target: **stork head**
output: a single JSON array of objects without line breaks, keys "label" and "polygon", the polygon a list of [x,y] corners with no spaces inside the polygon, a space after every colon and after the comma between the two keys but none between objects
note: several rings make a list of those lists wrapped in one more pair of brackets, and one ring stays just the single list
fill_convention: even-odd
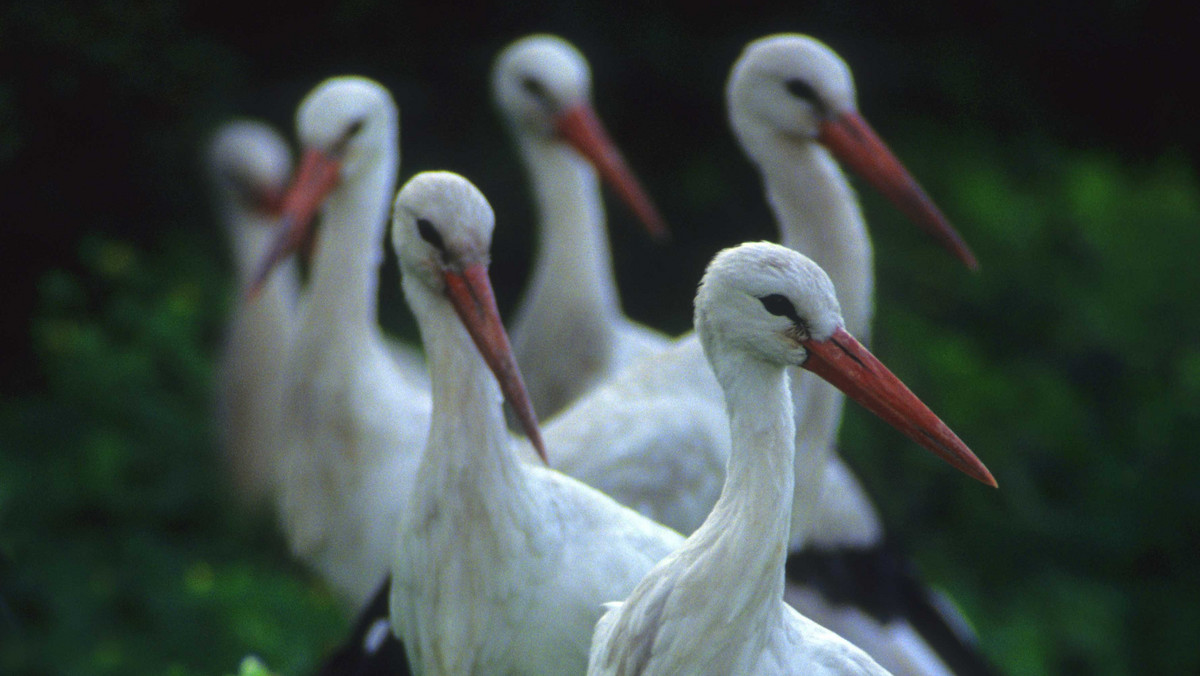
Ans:
[{"label": "stork head", "polygon": [[526,142],[561,143],[568,145],[587,160],[638,217],[653,237],[661,238],[667,235],[666,225],[595,114],[591,101],[591,75],[587,62],[577,49],[560,38],[548,35],[532,35],[512,43],[497,56],[492,75],[493,95],[501,112],[518,137]]},{"label": "stork head", "polygon": [[822,269],[806,257],[778,245],[761,242],[747,244],[720,252],[710,264],[699,287],[695,303],[695,326],[708,354],[713,355],[718,350],[738,350],[781,366],[801,366],[808,357],[806,345],[809,340],[827,340],[844,323],[831,280]]},{"label": "stork head", "polygon": [[283,198],[280,233],[265,257],[251,287],[250,294],[256,293],[276,265],[310,241],[312,223],[321,205],[347,181],[351,181],[377,167],[395,152],[398,133],[398,112],[387,89],[372,80],[355,76],[342,76],[325,80],[304,99],[297,112],[297,131],[303,151],[301,166]]},{"label": "stork head", "polygon": [[695,324],[707,356],[715,367],[732,353],[784,367],[792,364],[813,372],[896,428],[967,475],[994,487],[996,481],[970,449],[883,364],[845,330],[831,281],[821,268],[799,253],[782,246],[764,242],[746,244],[719,252],[707,268],[696,297]]},{"label": "stork head", "polygon": [[277,214],[281,206],[283,193],[290,174],[292,162],[291,153],[285,140],[270,126],[262,122],[247,120],[238,120],[223,125],[214,135],[209,145],[208,161],[215,185],[222,202],[245,212],[264,215]]},{"label": "stork head", "polygon": [[326,161],[336,164],[338,182],[351,178],[373,167],[398,145],[398,111],[387,89],[373,80],[356,76],[341,76],[325,80],[307,95],[297,110],[296,126],[298,138],[305,155],[318,154]]},{"label": "stork head", "polygon": [[760,167],[769,163],[765,161],[787,145],[816,143],[827,149],[837,160],[856,172],[972,270],[979,264],[967,245],[912,176],[857,111],[854,85],[848,66],[831,50],[819,41],[804,35],[786,34],[766,37],[750,43],[734,65],[725,93],[732,128],[743,148]]},{"label": "stork head", "polygon": [[[394,205],[392,239],[402,272],[409,284],[420,286],[423,298],[440,299],[451,306],[467,330],[484,360],[495,374],[506,399],[514,409],[528,437],[544,460],[546,455],[536,418],[499,315],[487,271],[489,251],[494,224],[494,213],[482,193],[463,177],[449,172],[424,172],[411,178],[397,194]],[[409,294],[410,304],[418,311],[417,305],[423,302]]]},{"label": "stork head", "polygon": [[487,266],[494,225],[494,213],[486,199],[474,185],[459,175],[449,172],[423,172],[410,179],[399,191],[394,202],[392,235],[393,243],[403,274],[414,277],[436,294],[445,295],[445,277],[447,272],[460,272],[469,267]]},{"label": "stork head", "polygon": [[825,122],[856,112],[856,94],[851,73],[845,62],[821,42],[803,35],[778,35],[756,40],[747,46],[733,68],[726,91],[727,105],[734,131],[744,147],[752,147],[773,136],[784,136],[795,140],[816,141]]},{"label": "stork head", "polygon": [[548,139],[558,137],[557,121],[563,112],[581,105],[591,107],[591,77],[589,65],[583,56],[573,45],[558,37],[550,35],[530,35],[509,45],[497,56],[492,73],[492,89],[495,100],[501,112],[510,124]]}]

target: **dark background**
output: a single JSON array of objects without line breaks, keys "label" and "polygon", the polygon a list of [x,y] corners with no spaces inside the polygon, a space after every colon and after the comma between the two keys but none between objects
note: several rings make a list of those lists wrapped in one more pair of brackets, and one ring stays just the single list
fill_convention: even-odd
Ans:
[{"label": "dark background", "polygon": [[[290,4],[246,2],[234,13],[215,3],[155,2],[16,2],[0,7],[0,160],[5,310],[0,385],[0,670],[9,673],[224,673],[252,652],[283,673],[303,673],[338,637],[347,623],[323,589],[289,558],[267,515],[247,516],[228,499],[208,419],[213,361],[231,291],[228,256],[210,209],[201,153],[211,129],[236,114],[264,118],[291,133],[292,110],[324,76],[358,72],[388,85],[402,110],[402,178],[427,168],[459,171],[483,189],[498,213],[493,272],[503,310],[512,307],[527,272],[532,214],[520,167],[490,102],[486,85],[491,59],[507,42],[531,32],[554,32],[574,42],[592,62],[596,108],[674,229],[673,245],[646,242],[619,204],[608,211],[625,309],[641,321],[676,333],[688,328],[691,294],[705,262],[723,245],[776,236],[755,172],[734,144],[724,117],[723,87],[731,64],[748,41],[773,32],[809,32],[838,51],[855,73],[860,109],[950,216],[981,259],[978,275],[962,270],[864,186],[861,199],[875,239],[878,285],[874,348],[973,448],[998,476],[999,493],[973,485],[909,449],[904,440],[857,410],[847,415],[841,444],[924,571],[972,616],[987,654],[1013,673],[1186,673],[1200,668],[1193,637],[1200,621],[1197,551],[1200,499],[1192,448],[1200,428],[1200,400],[1199,227],[1196,15],[1177,3],[709,3],[668,2],[634,9],[598,1],[493,5],[350,1],[309,9]],[[381,314],[388,327],[411,337],[390,263],[383,271]]]}]

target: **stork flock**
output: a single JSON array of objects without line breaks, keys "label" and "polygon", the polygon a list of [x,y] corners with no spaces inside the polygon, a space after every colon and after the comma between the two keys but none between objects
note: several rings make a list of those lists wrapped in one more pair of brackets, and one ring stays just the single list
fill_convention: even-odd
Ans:
[{"label": "stork flock", "polygon": [[[844,399],[849,397],[968,476],[995,487],[991,474],[962,441],[865,347],[873,308],[872,250],[862,213],[841,167],[855,171],[969,268],[977,261],[946,219],[859,114],[850,69],[831,49],[811,37],[787,33],[753,41],[735,62],[725,93],[732,132],[762,177],[782,244],[755,242],[715,252],[695,295],[694,333],[672,337],[624,316],[612,269],[600,184],[607,184],[654,236],[666,233],[664,222],[591,108],[588,62],[562,38],[535,34],[512,43],[495,59],[491,91],[529,174],[539,224],[532,276],[507,338],[487,274],[494,215],[484,195],[458,174],[441,171],[412,175],[399,190],[399,112],[387,89],[367,78],[347,76],[324,80],[298,105],[299,168],[279,133],[258,122],[230,122],[212,140],[209,161],[236,258],[241,294],[226,338],[218,411],[229,466],[240,495],[274,509],[293,554],[306,563],[359,619],[355,635],[321,668],[324,674],[994,674],[957,618],[901,564],[853,567],[877,577],[848,584],[840,560],[894,556],[868,494],[834,452]],[[389,223],[404,296],[420,328],[421,348],[391,343],[377,323],[378,271]],[[293,255],[312,252],[304,282]],[[838,570],[836,595],[824,574]]]}]

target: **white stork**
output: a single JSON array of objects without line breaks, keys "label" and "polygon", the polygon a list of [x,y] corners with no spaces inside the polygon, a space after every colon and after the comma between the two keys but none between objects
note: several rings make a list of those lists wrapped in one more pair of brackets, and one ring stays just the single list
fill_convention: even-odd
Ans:
[{"label": "white stork", "polygon": [[598,177],[604,179],[630,207],[653,236],[665,237],[666,226],[596,117],[590,99],[591,80],[587,61],[572,45],[554,35],[531,35],[515,42],[499,53],[492,71],[493,96],[515,140],[529,175],[538,215],[538,239],[531,282],[519,306],[513,326],[513,347],[538,416],[546,419],[591,388],[644,357],[660,351],[670,343],[667,336],[629,319],[623,314],[613,270]]},{"label": "white stork", "polygon": [[671,674],[888,674],[859,648],[808,619],[784,602],[784,566],[789,546],[800,534],[792,532],[794,491],[809,508],[815,506],[820,484],[795,486],[794,466],[824,465],[825,455],[796,446],[787,366],[800,366],[838,387],[916,441],[974,478],[994,486],[992,477],[961,440],[846,331],[831,281],[814,262],[783,246],[754,242],[720,252],[707,269],[696,298],[694,326],[727,401],[733,448],[721,497],[703,525],[643,579],[624,603],[613,603],[596,627],[587,673],[594,675],[653,676]]},{"label": "white stork", "polygon": [[[735,64],[727,88],[728,117],[741,145],[760,170],[785,246],[807,254],[830,273],[851,332],[868,335],[873,293],[872,250],[858,202],[836,160],[856,170],[969,266],[976,266],[973,255],[914,180],[857,112],[850,70],[826,45],[806,36],[780,34],[751,42]],[[729,451],[728,427],[719,388],[695,337],[686,337],[665,353],[639,364],[593,392],[545,426],[552,465],[685,534],[697,528],[716,501]],[[819,509],[810,508],[818,493],[797,492],[792,533],[811,533],[815,547],[798,554],[791,568],[809,587],[790,587],[789,601],[845,636],[850,634],[891,670],[916,676],[948,673],[943,661],[961,671],[987,671],[987,666],[960,631],[958,617],[946,621],[934,608],[928,591],[920,587],[903,564],[865,568],[894,576],[862,589],[884,589],[878,597],[842,589],[835,600],[812,588],[829,585],[810,576],[828,568],[829,556],[886,557],[879,517],[854,477],[832,453],[844,402],[839,392],[806,372],[793,380],[798,454],[826,456],[838,483],[823,493]],[[796,489],[821,485],[825,462],[796,466]],[[915,634],[928,633],[942,657]],[[908,616],[914,603],[921,618]]]},{"label": "white stork", "polygon": [[491,207],[473,185],[453,173],[433,172],[416,175],[396,196],[392,236],[401,267],[403,291],[421,330],[432,387],[433,413],[426,447],[398,536],[392,573],[391,616],[393,629],[405,644],[414,674],[583,674],[591,635],[604,601],[626,596],[645,573],[682,542],[682,537],[571,478],[522,459],[501,410],[501,392],[520,414],[527,436],[540,448],[538,429],[496,308],[486,270],[493,223]]},{"label": "white stork", "polygon": [[302,101],[297,114],[298,137],[304,152],[302,164],[284,200],[281,232],[255,280],[258,285],[268,280],[273,266],[298,246],[317,211],[321,210],[321,223],[295,344],[287,360],[288,379],[283,413],[282,452],[277,502],[285,534],[295,555],[312,565],[350,607],[360,608],[386,574],[396,531],[426,435],[431,408],[428,388],[421,374],[397,365],[376,321],[378,270],[388,209],[398,170],[398,111],[385,87],[362,77],[336,77],[322,82]]},{"label": "white stork", "polygon": [[252,505],[267,502],[275,486],[286,361],[295,330],[298,298],[298,276],[290,263],[267,283],[256,300],[248,303],[244,296],[250,285],[253,272],[276,232],[279,203],[291,172],[291,154],[283,137],[266,123],[240,120],[224,124],[214,135],[208,147],[208,163],[217,198],[217,207],[231,244],[237,277],[239,294],[225,334],[218,368],[217,425],[237,496]]}]

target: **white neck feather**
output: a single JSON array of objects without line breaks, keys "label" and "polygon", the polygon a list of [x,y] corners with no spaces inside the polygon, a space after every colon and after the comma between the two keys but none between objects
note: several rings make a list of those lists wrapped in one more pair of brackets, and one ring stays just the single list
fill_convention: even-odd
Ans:
[{"label": "white neck feather", "polygon": [[825,270],[833,282],[848,331],[863,341],[868,332],[872,313],[873,279],[872,248],[857,198],[843,173],[828,151],[816,143],[801,144],[781,142],[774,145],[771,153],[760,153],[757,160],[763,175],[768,199],[779,225],[783,245],[805,254]]},{"label": "white neck feather", "polygon": [[731,449],[724,488],[709,517],[684,545],[699,564],[690,566],[677,584],[700,584],[710,589],[738,590],[738,595],[712,595],[722,603],[722,611],[710,614],[723,623],[722,632],[735,625],[750,635],[762,635],[763,624],[777,620],[784,587],[784,566],[789,536],[793,491],[794,425],[785,369],[738,352],[712,353],[714,371],[724,390],[731,426]]},{"label": "white neck feather", "polygon": [[328,198],[322,211],[312,268],[311,296],[321,301],[309,303],[306,312],[306,333],[335,334],[339,336],[368,335],[376,332],[378,269],[383,257],[383,237],[391,196],[394,192],[397,166],[396,155],[393,151],[381,154],[377,165],[361,175],[340,185]]},{"label": "white neck feather", "polygon": [[520,141],[520,150],[528,167],[540,222],[538,229],[538,246],[530,288],[519,314],[518,324],[537,321],[533,318],[549,313],[551,308],[571,307],[576,309],[581,317],[589,317],[596,322],[608,327],[607,319],[620,314],[618,291],[614,277],[598,177],[590,162],[562,143],[526,138]]},{"label": "white neck feather", "polygon": [[442,502],[447,510],[462,513],[472,531],[482,528],[496,533],[524,537],[536,528],[526,471],[516,456],[501,408],[503,398],[498,384],[451,305],[419,282],[404,276],[403,285],[406,297],[419,325],[424,345],[431,385],[432,413],[430,432],[418,472],[416,491],[434,502]]},{"label": "white neck feather", "polygon": [[[816,143],[797,143],[775,142],[769,151],[755,154],[764,178],[768,200],[779,224],[783,245],[806,255],[826,271],[834,285],[847,330],[864,341],[868,340],[873,309],[873,271],[872,248],[858,201],[844,174],[828,151]],[[792,548],[798,547],[810,531],[816,515],[819,490],[806,491],[806,487],[820,488],[826,462],[834,447],[843,409],[845,395],[810,372],[800,372],[793,380],[793,392],[796,405],[796,452],[806,460],[796,463],[794,479],[799,490],[796,494],[792,520]]]}]

